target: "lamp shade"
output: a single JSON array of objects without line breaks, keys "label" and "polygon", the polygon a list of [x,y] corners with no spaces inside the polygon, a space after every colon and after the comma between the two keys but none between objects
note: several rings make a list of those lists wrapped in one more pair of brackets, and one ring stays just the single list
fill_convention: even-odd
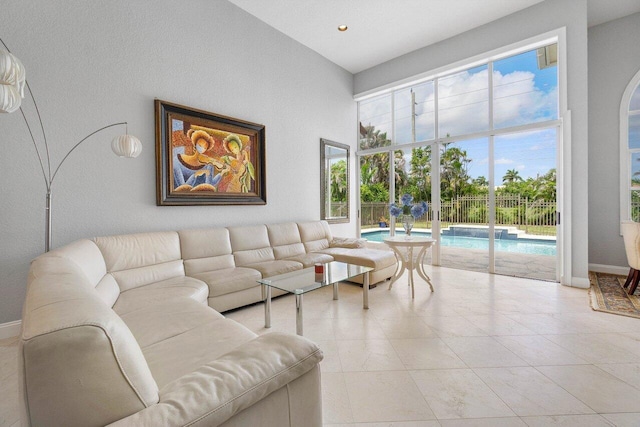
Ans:
[{"label": "lamp shade", "polygon": [[122,135],[117,137],[112,140],[111,147],[114,153],[120,157],[135,158],[141,153],[142,149],[142,145],[139,139],[131,135]]},{"label": "lamp shade", "polygon": [[22,99],[17,88],[11,85],[6,85],[0,84],[0,113],[11,113],[19,109],[21,104]]},{"label": "lamp shade", "polygon": [[17,110],[20,106],[21,100],[24,96],[24,89],[26,80],[24,67],[18,58],[8,52],[0,51],[0,113],[10,113]]}]

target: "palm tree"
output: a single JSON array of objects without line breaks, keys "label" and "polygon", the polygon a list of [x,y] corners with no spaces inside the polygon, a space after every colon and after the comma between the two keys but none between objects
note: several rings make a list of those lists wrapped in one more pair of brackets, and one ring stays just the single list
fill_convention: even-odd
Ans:
[{"label": "palm tree", "polygon": [[489,183],[486,177],[484,176],[479,176],[473,180],[473,184],[474,184],[480,187],[488,187],[489,185]]},{"label": "palm tree", "polygon": [[505,175],[503,177],[503,183],[523,182],[521,181],[523,181],[522,177],[520,177],[519,172],[515,169],[511,169],[506,171]]},{"label": "palm tree", "polygon": [[[362,164],[368,164],[370,169],[374,174],[371,179],[370,183],[383,183],[388,182],[389,174],[389,153],[385,152],[362,157]],[[361,126],[361,132],[365,132],[361,136],[360,143],[360,147],[362,150],[390,146],[391,142],[388,138],[386,132],[381,132],[380,130],[376,130],[374,126],[371,125],[367,126]]]},{"label": "palm tree", "polygon": [[341,160],[331,165],[330,176],[332,202],[342,202],[346,201],[347,178],[346,167],[346,161]]},{"label": "palm tree", "polygon": [[466,150],[462,150],[458,147],[448,148],[446,146],[441,156],[441,186],[443,198],[451,200],[455,197],[463,194],[464,189],[468,183],[469,179],[468,170],[468,166],[471,161],[468,157]]}]

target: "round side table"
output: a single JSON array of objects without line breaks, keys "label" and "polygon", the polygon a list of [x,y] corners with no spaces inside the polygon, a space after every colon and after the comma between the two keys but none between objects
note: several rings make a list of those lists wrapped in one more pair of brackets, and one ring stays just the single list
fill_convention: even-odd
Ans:
[{"label": "round side table", "polygon": [[[431,238],[416,236],[396,236],[385,238],[384,241],[394,252],[398,261],[396,271],[389,285],[390,290],[393,284],[407,270],[409,270],[409,285],[411,286],[412,298],[415,296],[414,289],[414,284],[413,271],[417,270],[419,276],[427,282],[431,288],[431,292],[435,292],[433,286],[429,277],[424,270],[423,264],[427,251],[436,241]],[[417,256],[414,257],[414,249],[418,249]]]}]

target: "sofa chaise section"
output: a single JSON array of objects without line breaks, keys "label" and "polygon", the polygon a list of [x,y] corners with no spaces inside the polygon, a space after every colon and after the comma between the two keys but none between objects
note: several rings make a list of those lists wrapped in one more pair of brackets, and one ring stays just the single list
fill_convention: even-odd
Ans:
[{"label": "sofa chaise section", "polygon": [[[374,284],[392,277],[396,269],[397,261],[393,251],[366,248],[363,244],[359,244],[356,239],[351,239],[348,243],[343,239],[334,239],[327,221],[314,221],[298,223],[301,240],[307,252],[328,255],[337,261],[370,267],[375,269],[370,273],[370,285]],[[357,276],[350,280],[362,284],[363,280],[362,276]]]}]

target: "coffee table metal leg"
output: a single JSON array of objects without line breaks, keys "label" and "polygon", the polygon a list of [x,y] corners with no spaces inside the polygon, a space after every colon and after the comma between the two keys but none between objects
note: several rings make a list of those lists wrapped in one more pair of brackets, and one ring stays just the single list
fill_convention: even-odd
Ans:
[{"label": "coffee table metal leg", "polygon": [[333,285],[333,300],[337,300],[339,299],[338,288],[338,283],[340,282],[335,282]]},{"label": "coffee table metal leg", "polygon": [[369,295],[370,277],[370,273],[368,272],[364,273],[363,286],[363,308],[368,310],[369,306]]},{"label": "coffee table metal leg", "polygon": [[265,300],[265,328],[270,328],[271,326],[271,287],[266,285],[262,285],[266,295]]},{"label": "coffee table metal leg", "polygon": [[302,310],[303,298],[303,294],[297,294],[295,295],[296,301],[296,333],[301,336],[303,335],[303,314]]}]

